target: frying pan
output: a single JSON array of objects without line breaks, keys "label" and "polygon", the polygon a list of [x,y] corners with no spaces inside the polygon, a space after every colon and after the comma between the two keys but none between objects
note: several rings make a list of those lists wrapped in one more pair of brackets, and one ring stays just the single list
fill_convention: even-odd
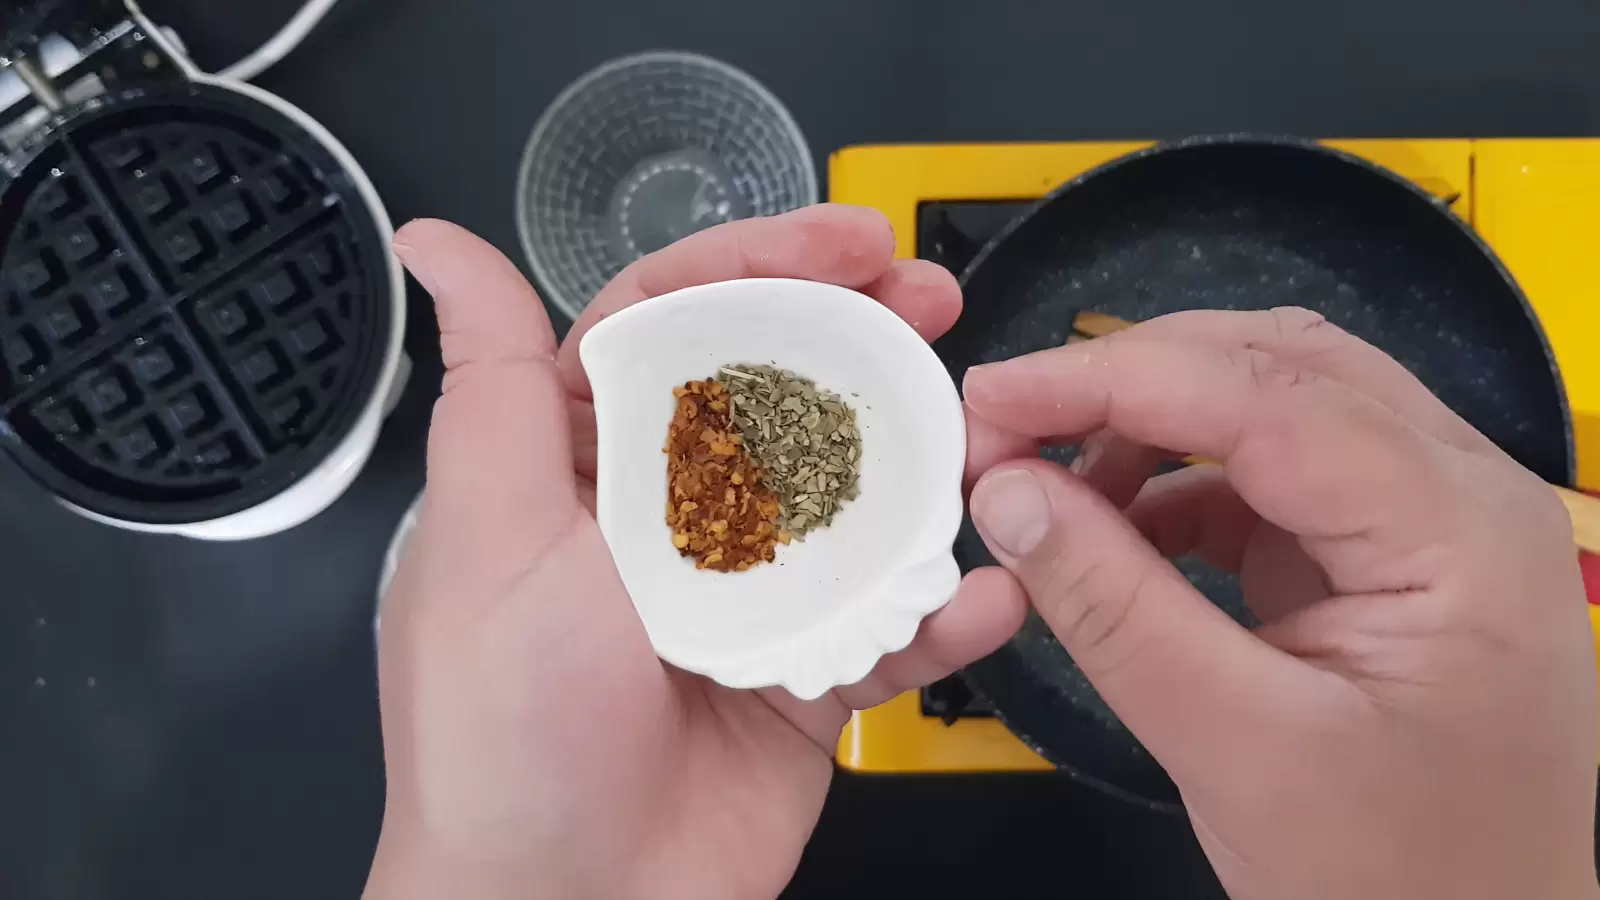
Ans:
[{"label": "frying pan", "polygon": [[[1292,305],[1307,307],[1398,359],[1454,410],[1526,467],[1553,484],[1571,484],[1575,461],[1567,400],[1543,332],[1519,288],[1487,246],[1449,208],[1450,200],[1434,198],[1392,172],[1347,154],[1299,139],[1226,136],[1167,143],[1120,158],[1067,183],[1015,220],[979,253],[962,277],[966,312],[937,348],[958,381],[967,368],[1062,344],[1078,311],[1093,310],[1136,321],[1190,308],[1255,309]],[[1011,642],[965,671],[966,679],[1011,730],[1062,771],[1110,793],[1157,809],[1181,810],[1179,793],[1164,771],[1104,703],[1041,621],[1033,617]],[[1245,625],[1254,624],[1233,576],[1186,558],[1176,564],[1206,596]],[[968,521],[957,541],[957,556],[965,569],[994,563]],[[1075,450],[1048,447],[1044,456],[1065,462]]]}]

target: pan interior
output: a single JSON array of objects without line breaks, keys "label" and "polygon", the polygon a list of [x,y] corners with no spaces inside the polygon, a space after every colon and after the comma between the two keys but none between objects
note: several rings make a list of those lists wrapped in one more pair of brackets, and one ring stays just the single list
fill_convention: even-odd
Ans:
[{"label": "pan interior", "polygon": [[[1415,190],[1356,161],[1302,145],[1222,143],[1174,147],[1127,159],[1062,190],[1029,213],[974,263],[964,278],[966,312],[938,349],[958,379],[966,368],[1060,345],[1078,312],[1092,309],[1135,321],[1192,308],[1239,309],[1304,306],[1390,353],[1464,418],[1541,477],[1560,484],[1569,481],[1572,462],[1564,396],[1539,329],[1518,291],[1488,251],[1457,221]],[[968,678],[1014,730],[1060,766],[1157,804],[1177,801],[1176,791],[1155,763],[1094,692],[1057,641],[1035,620],[1007,647],[968,671]],[[1235,577],[1183,559],[1179,567],[1217,604],[1249,624]],[[970,526],[958,540],[958,557],[967,568],[993,562]],[[1044,455],[1065,461],[1072,448],[1049,448]]]}]

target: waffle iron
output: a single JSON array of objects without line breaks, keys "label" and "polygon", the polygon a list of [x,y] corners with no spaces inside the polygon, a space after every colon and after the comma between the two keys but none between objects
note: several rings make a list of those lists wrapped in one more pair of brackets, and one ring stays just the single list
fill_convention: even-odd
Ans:
[{"label": "waffle iron", "polygon": [[330,505],[356,477],[405,378],[403,279],[388,247],[392,228],[375,192],[352,157],[314,120],[284,100],[252,86],[203,74],[132,3],[109,0],[59,1],[25,6],[4,31],[10,95],[27,88],[0,112],[0,445],[25,472],[75,511],[120,527],[218,539],[249,538],[294,527]]}]

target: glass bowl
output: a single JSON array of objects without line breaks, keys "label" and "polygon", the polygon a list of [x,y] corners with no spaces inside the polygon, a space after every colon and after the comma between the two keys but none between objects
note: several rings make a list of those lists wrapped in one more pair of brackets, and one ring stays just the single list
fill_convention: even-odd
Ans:
[{"label": "glass bowl", "polygon": [[701,229],[735,219],[776,214],[817,202],[818,187],[812,158],[800,129],[781,102],[748,74],[709,57],[679,52],[650,52],[613,60],[583,75],[556,98],[533,129],[520,164],[516,193],[518,233],[535,280],[548,301],[574,320],[598,290],[631,261]]}]

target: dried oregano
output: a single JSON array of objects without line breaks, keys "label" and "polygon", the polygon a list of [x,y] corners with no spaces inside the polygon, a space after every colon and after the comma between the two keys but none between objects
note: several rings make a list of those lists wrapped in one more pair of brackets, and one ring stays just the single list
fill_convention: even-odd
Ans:
[{"label": "dried oregano", "polygon": [[778,495],[782,507],[780,526],[798,539],[811,530],[829,525],[841,506],[857,496],[862,444],[854,410],[835,393],[818,388],[813,381],[774,366],[741,364],[721,367],[716,379],[726,385],[730,400],[730,419],[744,437],[744,444],[760,464],[766,486]]}]

